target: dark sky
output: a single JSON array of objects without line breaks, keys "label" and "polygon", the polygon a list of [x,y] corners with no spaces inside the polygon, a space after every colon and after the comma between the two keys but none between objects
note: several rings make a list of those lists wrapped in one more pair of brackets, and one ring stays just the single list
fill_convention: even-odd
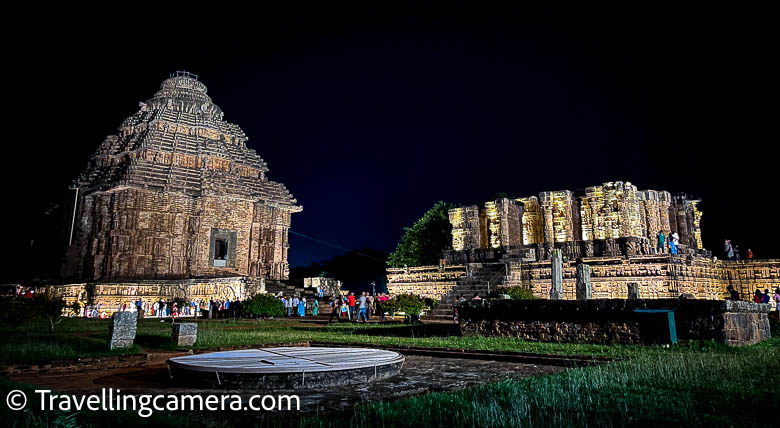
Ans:
[{"label": "dark sky", "polygon": [[[717,250],[726,235],[760,257],[779,256],[775,218],[777,171],[775,107],[768,108],[764,99],[775,100],[777,72],[770,64],[777,51],[767,12],[723,10],[603,10],[564,11],[471,10],[448,7],[433,11],[301,11],[264,15],[245,24],[200,16],[198,21],[162,19],[141,26],[103,20],[99,26],[52,20],[14,40],[5,65],[16,75],[4,85],[16,96],[14,122],[5,125],[25,130],[16,142],[6,141],[6,163],[5,198],[7,215],[13,219],[9,252],[34,233],[41,213],[58,200],[61,191],[86,165],[88,156],[141,102],[151,97],[171,71],[186,70],[198,74],[227,121],[239,124],[249,137],[249,144],[269,163],[269,178],[286,184],[305,210],[293,216],[292,230],[347,248],[393,249],[403,230],[438,200],[465,203],[483,202],[499,191],[529,196],[545,190],[576,189],[613,180],[631,181],[641,189],[685,191],[702,197],[704,246]],[[291,265],[329,258],[344,251],[291,235]]]}]

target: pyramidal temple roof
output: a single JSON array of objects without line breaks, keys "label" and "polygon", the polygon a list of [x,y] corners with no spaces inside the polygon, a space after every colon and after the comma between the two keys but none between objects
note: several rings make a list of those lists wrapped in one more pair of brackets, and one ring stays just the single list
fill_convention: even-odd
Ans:
[{"label": "pyramidal temple roof", "polygon": [[266,179],[267,165],[257,153],[246,146],[247,137],[238,125],[222,121],[224,113],[207,94],[207,88],[195,75],[185,72],[178,72],[162,83],[159,91],[149,100],[139,103],[139,110],[121,123],[116,134],[109,135],[90,159],[88,167],[74,183],[88,191],[104,191],[127,186],[186,193],[194,196],[205,195],[224,195],[287,206],[296,211],[302,210],[284,185]]}]

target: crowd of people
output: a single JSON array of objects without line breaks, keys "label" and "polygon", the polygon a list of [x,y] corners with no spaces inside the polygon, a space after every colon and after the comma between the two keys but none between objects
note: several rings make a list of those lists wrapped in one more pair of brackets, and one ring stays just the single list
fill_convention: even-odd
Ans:
[{"label": "crowd of people", "polygon": [[[162,299],[154,301],[139,301],[124,303],[117,307],[117,312],[130,311],[137,311],[147,318],[188,317],[209,317],[209,313],[212,318],[235,318],[241,316],[242,301],[238,300],[222,299],[213,300],[197,299],[183,303],[180,307],[178,302]],[[107,311],[99,305],[85,306],[83,310],[83,316],[89,318],[107,318]]]},{"label": "crowd of people", "polygon": [[[359,322],[368,322],[368,319],[374,316],[379,316],[382,322],[385,314],[381,305],[391,297],[385,293],[378,293],[376,297],[370,293],[364,292],[357,296],[353,293],[335,296],[327,301],[330,311],[329,323],[335,319],[339,321],[344,320]],[[283,296],[279,299],[285,307],[287,317],[305,317],[309,315],[316,316],[320,314],[320,301],[323,297],[322,290],[318,290],[317,298],[307,300],[307,297],[289,296]]]},{"label": "crowd of people", "polygon": [[[738,245],[734,245],[730,239],[726,239],[724,243],[724,254],[727,260],[742,260],[740,250]],[[746,255],[746,260],[753,260],[754,256],[752,249],[748,248]]]}]

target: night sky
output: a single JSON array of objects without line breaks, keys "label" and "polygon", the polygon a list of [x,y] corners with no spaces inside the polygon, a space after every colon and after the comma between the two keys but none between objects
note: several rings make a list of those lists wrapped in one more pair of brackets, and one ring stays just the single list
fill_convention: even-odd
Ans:
[{"label": "night sky", "polygon": [[[438,200],[467,204],[485,202],[498,191],[524,196],[547,190],[577,189],[614,180],[630,181],[640,188],[688,192],[702,197],[704,245],[720,256],[723,237],[730,237],[744,250],[751,247],[759,258],[780,256],[776,242],[777,156],[769,147],[777,143],[774,108],[764,105],[776,90],[776,69],[768,66],[776,52],[766,13],[725,11],[568,11],[564,14],[532,11],[443,9],[432,11],[307,11],[306,15],[269,14],[243,25],[202,25],[167,27],[165,19],[141,27],[103,21],[99,28],[47,21],[36,30],[47,37],[15,40],[5,58],[16,76],[4,84],[16,98],[13,123],[20,140],[4,142],[5,156],[4,215],[11,217],[10,239],[4,247],[4,271],[14,268],[14,255],[37,233],[42,216],[83,168],[102,140],[154,93],[171,72],[185,70],[198,74],[227,121],[238,124],[249,137],[248,144],[268,162],[270,179],[286,184],[305,210],[293,216],[292,230],[348,249],[371,247],[390,252],[408,227]],[[345,251],[291,235],[290,261],[293,266],[330,258]]]}]

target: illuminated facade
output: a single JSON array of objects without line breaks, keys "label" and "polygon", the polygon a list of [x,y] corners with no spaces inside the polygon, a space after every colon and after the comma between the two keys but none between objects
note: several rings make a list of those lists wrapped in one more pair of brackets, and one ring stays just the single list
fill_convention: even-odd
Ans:
[{"label": "illuminated facade", "polygon": [[87,169],[74,181],[75,205],[70,226],[70,241],[62,271],[64,278],[82,281],[106,281],[245,276],[276,280],[288,279],[288,233],[292,214],[302,210],[285,186],[266,177],[268,169],[262,158],[246,144],[248,138],[237,125],[224,121],[222,110],[212,102],[204,85],[189,73],[178,73],[163,82],[158,92],[150,99],[140,104],[138,111],[123,122],[116,134],[108,136],[90,159]]},{"label": "illuminated facade", "polygon": [[618,181],[590,187],[577,191],[546,191],[534,196],[510,200],[505,198],[486,202],[483,207],[475,206],[460,207],[448,211],[453,230],[453,251],[541,246],[545,248],[565,247],[569,256],[623,255],[645,255],[654,253],[657,233],[661,231],[668,236],[672,231],[680,235],[680,250],[698,252],[703,249],[701,238],[700,222],[702,214],[698,207],[698,200],[691,200],[683,195],[672,196],[669,192],[651,190],[639,191],[631,183]]}]

